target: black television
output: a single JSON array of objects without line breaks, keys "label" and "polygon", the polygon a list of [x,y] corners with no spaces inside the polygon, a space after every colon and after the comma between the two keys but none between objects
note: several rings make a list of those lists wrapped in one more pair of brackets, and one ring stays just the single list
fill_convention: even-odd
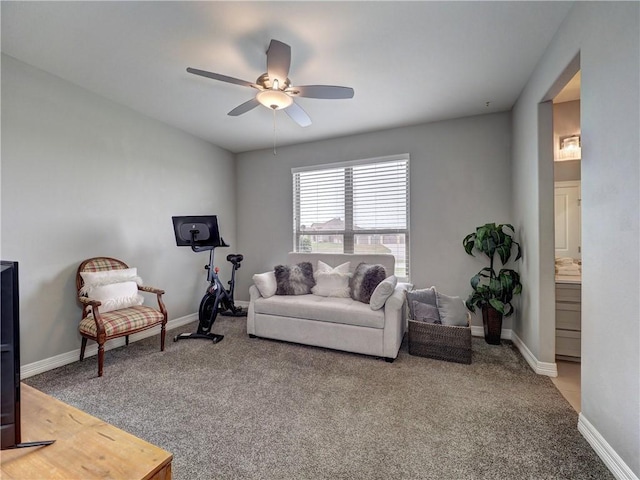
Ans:
[{"label": "black television", "polygon": [[13,448],[21,442],[20,415],[20,364],[19,341],[19,303],[18,280],[18,263],[13,261],[0,261],[0,309],[1,313],[0,334],[0,364],[1,404],[0,408],[1,426],[1,449]]},{"label": "black television", "polygon": [[173,216],[172,218],[176,242],[177,246],[189,246],[195,251],[209,250],[215,247],[228,246],[220,236],[218,226],[217,215],[200,215],[198,216]]},{"label": "black television", "polygon": [[29,442],[21,442],[20,376],[19,299],[19,286],[18,261],[0,261],[0,402],[0,422],[1,450],[9,449],[48,445],[54,442],[53,440]]}]

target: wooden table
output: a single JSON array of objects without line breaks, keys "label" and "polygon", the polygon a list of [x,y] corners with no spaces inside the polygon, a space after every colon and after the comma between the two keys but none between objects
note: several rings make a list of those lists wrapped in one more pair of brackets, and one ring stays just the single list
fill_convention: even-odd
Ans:
[{"label": "wooden table", "polygon": [[2,479],[83,479],[119,479],[170,480],[172,455],[168,452],[22,383],[21,392],[22,442],[56,439],[55,443],[49,446],[4,450],[0,453],[0,470]]}]

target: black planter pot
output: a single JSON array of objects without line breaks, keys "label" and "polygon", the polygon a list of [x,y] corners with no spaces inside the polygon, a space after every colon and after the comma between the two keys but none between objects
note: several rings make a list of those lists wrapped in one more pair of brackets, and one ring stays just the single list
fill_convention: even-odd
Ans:
[{"label": "black planter pot", "polygon": [[482,311],[484,330],[485,341],[489,344],[496,345],[501,345],[501,332],[503,315],[498,311],[489,305],[482,306]]}]

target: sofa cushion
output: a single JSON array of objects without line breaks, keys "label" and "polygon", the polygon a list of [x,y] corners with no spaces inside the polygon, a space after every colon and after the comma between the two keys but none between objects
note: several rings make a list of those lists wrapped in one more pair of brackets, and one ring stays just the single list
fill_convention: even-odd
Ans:
[{"label": "sofa cushion", "polygon": [[311,288],[316,284],[313,275],[313,268],[310,262],[302,262],[293,266],[277,265],[274,269],[277,285],[276,295],[302,295],[311,293]]},{"label": "sofa cushion", "polygon": [[380,282],[384,281],[387,276],[384,267],[378,264],[374,265],[367,264],[363,262],[357,266],[350,281],[351,297],[355,300],[369,304],[373,292]]},{"label": "sofa cushion", "polygon": [[277,295],[269,298],[257,298],[254,304],[255,313],[297,318],[376,328],[380,329],[384,328],[384,310],[372,310],[369,305],[349,298],[323,297],[315,295],[281,296]]}]

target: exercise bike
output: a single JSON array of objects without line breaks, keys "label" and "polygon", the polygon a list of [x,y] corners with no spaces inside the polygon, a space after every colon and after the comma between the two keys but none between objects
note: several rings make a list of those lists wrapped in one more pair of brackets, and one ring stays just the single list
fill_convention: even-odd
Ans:
[{"label": "exercise bike", "polygon": [[209,284],[199,306],[199,322],[197,331],[193,333],[182,333],[174,337],[174,342],[183,339],[196,338],[207,339],[217,343],[223,339],[223,335],[211,333],[211,330],[216,318],[219,313],[229,316],[239,317],[248,315],[246,311],[235,305],[234,300],[235,278],[236,272],[240,267],[244,256],[240,254],[227,255],[226,260],[232,264],[231,280],[228,282],[229,288],[225,288],[218,275],[219,269],[214,264],[215,248],[220,247],[229,247],[219,235],[215,216],[207,216],[205,217],[174,217],[174,224],[178,246],[185,245],[185,236],[187,229],[189,238],[186,243],[195,252],[210,251],[209,262],[204,268],[207,272],[207,280]]}]

